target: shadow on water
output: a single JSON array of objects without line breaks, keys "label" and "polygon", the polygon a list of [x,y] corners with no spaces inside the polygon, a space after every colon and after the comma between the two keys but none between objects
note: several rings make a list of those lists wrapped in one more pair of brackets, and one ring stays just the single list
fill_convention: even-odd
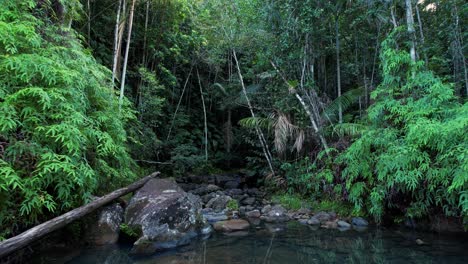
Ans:
[{"label": "shadow on water", "polygon": [[[269,263],[273,264],[294,263],[468,263],[468,237],[464,235],[441,235],[430,233],[419,233],[406,231],[377,229],[371,229],[359,231],[353,230],[345,231],[317,229],[307,226],[288,224],[288,226],[278,226],[266,225],[261,228],[254,228],[247,232],[228,234],[215,234],[210,238],[206,240],[199,239],[187,246],[148,257],[134,257],[129,255],[130,245],[123,245],[86,249],[60,257],[48,255],[37,257],[35,263],[54,263],[87,264],[103,263],[108,264],[128,264],[132,263],[143,264],[246,264]],[[420,239],[420,244],[416,243],[416,239]]]}]

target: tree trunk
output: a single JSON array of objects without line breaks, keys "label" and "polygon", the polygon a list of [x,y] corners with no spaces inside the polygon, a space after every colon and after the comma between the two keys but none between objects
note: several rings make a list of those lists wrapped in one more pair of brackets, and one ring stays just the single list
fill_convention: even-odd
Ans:
[{"label": "tree trunk", "polygon": [[[342,93],[341,88],[341,79],[340,60],[340,48],[339,31],[338,16],[336,16],[335,21],[335,33],[336,49],[336,53],[337,81],[337,97],[340,98]],[[342,105],[340,101],[339,103],[339,123],[341,124],[343,121]]]},{"label": "tree trunk", "polygon": [[415,7],[418,21],[420,35],[423,53],[424,58],[426,66],[427,67],[429,66],[428,62],[429,63],[427,54],[424,48],[425,44],[425,40],[424,36],[423,29],[422,21],[420,15],[418,4],[416,3]]},{"label": "tree trunk", "polygon": [[88,15],[87,32],[87,37],[88,46],[90,46],[91,42],[90,43],[91,39],[91,9],[90,0],[87,0],[87,8],[88,12],[87,17]]},{"label": "tree trunk", "polygon": [[414,21],[412,7],[412,1],[410,0],[405,0],[406,8],[406,16],[407,26],[407,30],[410,36],[411,40],[410,56],[413,63],[416,62],[416,57],[415,38],[415,34]]},{"label": "tree trunk", "polygon": [[119,111],[121,110],[123,102],[124,97],[125,81],[127,67],[129,52],[131,40],[132,28],[133,23],[133,19],[135,4],[136,0],[133,0],[132,3],[131,10],[130,8],[129,26],[125,53],[123,69],[122,75],[120,92],[119,101]]},{"label": "tree trunk", "polygon": [[120,197],[136,190],[143,186],[147,181],[159,175],[159,171],[152,174],[124,188],[119,189],[95,200],[89,203],[50,220],[32,228],[24,232],[19,235],[0,242],[0,259],[7,256],[15,251],[20,249],[54,231],[59,229],[76,220],[86,215],[107,204]]},{"label": "tree trunk", "polygon": [[150,1],[148,0],[147,3],[146,9],[145,26],[144,33],[143,50],[143,57],[142,62],[143,60],[143,64],[146,68],[146,55],[147,37],[147,33],[148,23],[149,15]]},{"label": "tree trunk", "polygon": [[264,154],[267,161],[270,169],[273,174],[275,174],[272,163],[272,158],[266,141],[260,128],[259,128],[257,123],[255,114],[246,90],[239,64],[235,50],[233,48],[232,53],[233,51],[233,57],[235,61],[238,74],[242,88],[243,93],[247,102],[248,107],[251,113],[252,118],[254,118],[255,122],[255,129],[260,142],[261,143]]},{"label": "tree trunk", "polygon": [[203,94],[203,90],[202,86],[198,69],[197,70],[197,74],[200,91],[203,109],[204,115],[204,134],[205,152],[205,161],[208,161],[208,135],[207,120],[207,116],[205,102]]},{"label": "tree trunk", "polygon": [[112,77],[112,84],[114,85],[117,68],[118,55],[119,49],[119,36],[120,36],[119,32],[120,18],[120,13],[122,4],[122,0],[119,0],[117,12],[117,14],[115,26],[114,45],[114,51]]},{"label": "tree trunk", "polygon": [[175,121],[176,116],[182,101],[183,97],[185,93],[186,88],[192,73],[193,67],[194,66],[192,66],[186,80],[183,88],[182,93],[180,97],[177,105],[172,119],[170,128],[168,132],[168,134],[166,140],[167,142],[170,138],[170,137]]}]

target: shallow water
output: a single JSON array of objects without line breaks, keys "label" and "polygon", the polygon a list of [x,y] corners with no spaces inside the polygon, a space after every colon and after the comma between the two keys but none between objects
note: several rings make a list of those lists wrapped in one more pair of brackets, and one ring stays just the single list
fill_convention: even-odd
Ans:
[{"label": "shallow water", "polygon": [[[146,264],[204,264],[240,264],[269,263],[273,264],[300,263],[468,263],[468,238],[467,234],[455,235],[439,235],[431,233],[418,233],[410,231],[404,231],[380,229],[352,230],[345,231],[318,229],[293,223],[286,225],[264,225],[255,227],[247,232],[236,233],[227,235],[216,233],[207,239],[199,239],[194,241],[189,245],[170,251],[148,257],[143,257],[136,258],[129,255],[130,246],[124,245],[78,250],[71,254],[59,257],[50,255],[37,257],[34,263],[50,263],[93,264],[99,263],[112,264],[127,264],[131,263]],[[423,240],[424,244],[418,246],[417,239]]]}]

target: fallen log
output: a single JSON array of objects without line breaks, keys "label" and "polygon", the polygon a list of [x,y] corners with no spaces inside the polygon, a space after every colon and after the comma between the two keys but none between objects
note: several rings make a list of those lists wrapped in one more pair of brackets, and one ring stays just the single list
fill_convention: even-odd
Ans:
[{"label": "fallen log", "polygon": [[159,172],[151,174],[126,187],[119,189],[97,199],[89,203],[50,220],[34,227],[16,236],[0,242],[0,259],[7,256],[13,252],[20,249],[54,231],[59,229],[76,220],[90,213],[103,206],[120,197],[136,190],[143,186],[146,182],[160,174]]}]

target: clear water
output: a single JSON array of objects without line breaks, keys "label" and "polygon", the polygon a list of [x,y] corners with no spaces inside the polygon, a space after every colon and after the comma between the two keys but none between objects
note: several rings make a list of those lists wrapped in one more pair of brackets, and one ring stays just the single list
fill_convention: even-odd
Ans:
[{"label": "clear water", "polygon": [[[288,226],[274,226],[270,225],[254,227],[247,232],[236,233],[227,235],[216,233],[207,239],[199,239],[184,247],[147,257],[141,257],[137,258],[129,255],[130,245],[124,245],[78,250],[66,256],[56,257],[49,255],[36,258],[36,263],[104,264],[128,264],[132,263],[145,264],[249,264],[260,263],[264,264],[329,263],[468,263],[468,238],[467,234],[451,235],[439,235],[431,233],[419,233],[408,231],[377,229],[370,229],[358,231],[354,230],[345,231],[318,229],[289,222]],[[425,243],[420,245],[415,241],[421,239]]]}]

